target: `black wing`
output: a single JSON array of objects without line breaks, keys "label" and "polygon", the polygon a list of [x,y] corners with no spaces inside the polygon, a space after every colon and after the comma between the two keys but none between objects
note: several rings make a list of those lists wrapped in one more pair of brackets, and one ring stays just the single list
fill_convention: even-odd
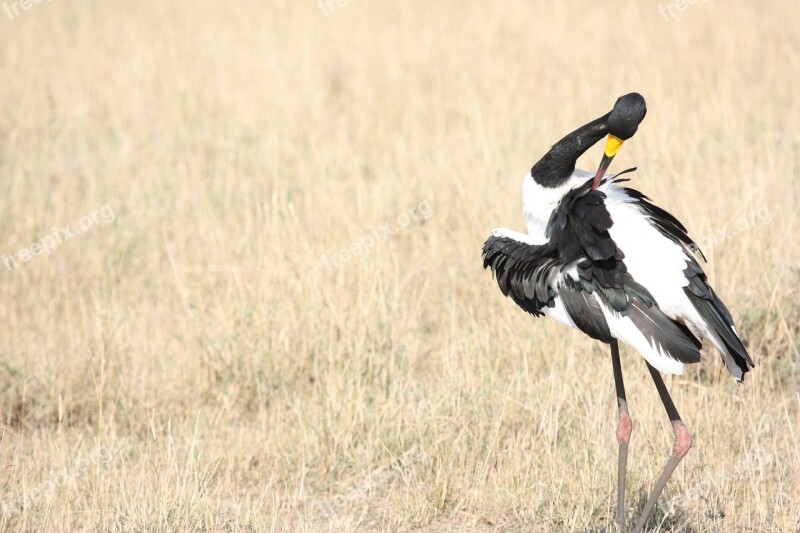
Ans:
[{"label": "black wing", "polygon": [[[613,338],[601,306],[605,305],[610,309],[629,318],[654,346],[658,344],[666,354],[684,363],[700,362],[700,343],[685,326],[667,317],[658,307],[649,291],[633,279],[625,266],[623,253],[608,233],[614,223],[605,205],[605,193],[590,187],[591,180],[584,185],[570,191],[564,196],[551,217],[546,230],[547,242],[541,245],[533,245],[502,234],[492,235],[485,243],[483,249],[484,268],[491,267],[503,294],[512,298],[520,307],[539,317],[545,307],[554,307],[556,298],[560,298],[567,313],[578,328],[591,337],[609,343]],[[578,277],[562,274],[574,267]],[[670,219],[660,216],[665,222]]]},{"label": "black wing", "polygon": [[493,235],[484,243],[483,250],[484,269],[490,266],[503,294],[513,300],[526,311],[536,316],[541,316],[544,306],[553,307],[556,294],[554,282],[563,265],[559,260],[557,251],[551,242],[540,246],[528,244],[506,236]]},{"label": "black wing", "polygon": [[580,279],[575,286],[590,293],[598,291],[610,308],[617,312],[625,314],[634,298],[638,298],[649,307],[655,302],[649,292],[629,275],[623,260],[625,256],[610,236],[608,230],[613,226],[613,221],[605,205],[605,193],[591,187],[591,179],[584,184],[570,191],[564,196],[552,215],[547,228],[546,235],[557,249],[560,259],[565,266],[576,264]]},{"label": "black wing", "polygon": [[[633,301],[638,299],[644,309],[654,305],[653,297],[628,274],[623,260],[624,255],[607,232],[613,222],[604,204],[605,194],[590,187],[591,180],[584,185],[568,192],[561,201],[551,217],[546,232],[548,242],[541,245],[533,245],[505,235],[492,235],[485,243],[483,249],[484,268],[491,267],[502,292],[530,314],[540,316],[544,307],[554,307],[556,297],[560,297],[573,321],[585,334],[608,343],[612,338],[598,301],[590,296],[597,292],[608,307],[619,313],[627,314]],[[576,267],[578,279],[561,275],[567,268]]]}]

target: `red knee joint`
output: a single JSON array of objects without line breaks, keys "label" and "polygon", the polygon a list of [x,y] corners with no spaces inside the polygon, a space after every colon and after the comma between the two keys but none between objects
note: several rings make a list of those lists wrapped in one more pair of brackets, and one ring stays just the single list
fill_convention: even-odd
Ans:
[{"label": "red knee joint", "polygon": [[630,442],[630,438],[632,431],[632,422],[630,417],[626,411],[620,411],[618,424],[616,432],[617,439],[619,444],[626,444]]},{"label": "red knee joint", "polygon": [[678,421],[673,423],[673,426],[675,434],[675,439],[673,451],[673,455],[681,457],[686,455],[693,444],[692,439],[684,425]]}]

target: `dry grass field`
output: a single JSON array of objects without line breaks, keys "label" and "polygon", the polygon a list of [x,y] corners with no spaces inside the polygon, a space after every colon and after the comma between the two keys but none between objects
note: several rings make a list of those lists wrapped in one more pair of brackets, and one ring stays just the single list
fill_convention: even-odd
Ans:
[{"label": "dry grass field", "polygon": [[[9,531],[606,531],[613,526],[616,484],[616,402],[607,348],[549,320],[534,319],[503,298],[489,272],[481,269],[481,244],[495,226],[523,229],[518,188],[527,169],[562,135],[609,110],[619,95],[635,90],[647,97],[649,112],[636,137],[623,147],[612,168],[640,167],[632,183],[683,220],[706,252],[708,275],[736,318],[757,365],[744,386],[735,385],[715,352],[667,383],[696,444],[669,484],[648,527],[660,531],[799,531],[800,527],[800,35],[798,2],[682,1],[629,3],[340,0],[320,7],[315,0],[268,0],[263,2],[6,0],[0,22],[0,527]],[[642,359],[626,347],[622,357],[634,425],[629,464],[629,518],[632,524],[672,446],[672,433]],[[579,165],[594,170],[602,149],[595,146]]]}]

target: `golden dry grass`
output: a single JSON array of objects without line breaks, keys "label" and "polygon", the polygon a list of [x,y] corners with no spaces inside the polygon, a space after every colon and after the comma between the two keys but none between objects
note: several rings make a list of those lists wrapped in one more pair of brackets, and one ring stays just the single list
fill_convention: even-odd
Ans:
[{"label": "golden dry grass", "polygon": [[[2,266],[0,310],[0,485],[3,499],[0,526],[8,530],[213,531],[479,530],[601,531],[612,526],[616,471],[615,410],[611,366],[604,347],[553,323],[528,317],[502,296],[480,260],[480,244],[496,225],[522,229],[518,187],[527,168],[561,135],[608,110],[618,95],[637,89],[648,99],[649,115],[618,157],[615,168],[639,165],[633,183],[682,219],[705,246],[710,277],[736,317],[758,365],[745,386],[735,386],[714,354],[668,383],[696,444],[668,487],[650,526],[663,531],[797,531],[800,527],[800,431],[798,169],[800,158],[800,8],[796,2],[697,2],[667,21],[651,1],[614,8],[610,2],[351,1],[325,15],[313,0],[252,2],[60,1],[38,3],[12,19],[0,14],[0,253],[13,254],[106,206],[80,235],[12,269]],[[640,357],[625,348],[623,360],[635,429],[629,466],[630,518],[640,508],[671,446],[670,428]],[[417,217],[366,252],[326,267],[328,258],[415,207]],[[580,162],[589,169],[600,160],[597,147]]]}]

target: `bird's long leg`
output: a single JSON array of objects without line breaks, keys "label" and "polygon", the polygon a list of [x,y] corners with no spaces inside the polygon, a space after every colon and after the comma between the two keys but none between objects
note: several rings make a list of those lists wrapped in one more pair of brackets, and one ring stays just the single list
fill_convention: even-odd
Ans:
[{"label": "bird's long leg", "polygon": [[632,428],[631,420],[628,409],[622,374],[618,343],[615,338],[610,344],[619,415],[618,423],[616,434],[619,445],[618,468],[618,490],[617,507],[615,520],[620,530],[624,530],[626,516],[625,497],[626,470],[628,450]]},{"label": "bird's long leg", "polygon": [[640,532],[653,511],[656,502],[667,482],[677,466],[692,446],[692,439],[683,423],[662,379],[657,370],[647,363],[648,368],[673,427],[675,437],[672,455],[664,467],[649,498],[646,503],[641,515],[634,528],[634,533]]}]

